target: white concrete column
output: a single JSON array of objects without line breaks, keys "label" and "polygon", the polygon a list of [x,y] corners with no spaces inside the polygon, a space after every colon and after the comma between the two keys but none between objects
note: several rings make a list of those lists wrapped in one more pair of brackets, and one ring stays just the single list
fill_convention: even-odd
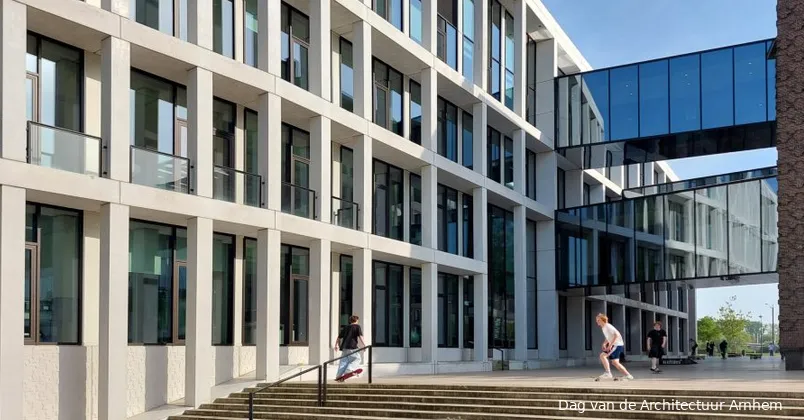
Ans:
[{"label": "white concrete column", "polygon": [[486,274],[476,274],[473,279],[475,284],[473,288],[474,294],[474,361],[486,361],[488,357],[488,277]]},{"label": "white concrete column", "polygon": [[372,301],[373,276],[372,263],[372,249],[360,248],[353,251],[353,314],[359,316],[364,336],[364,341],[367,345],[371,345],[373,336]]},{"label": "white concrete column", "polygon": [[434,263],[422,264],[422,344],[421,346],[423,362],[438,362],[438,287],[438,266]]},{"label": "white concrete column", "polygon": [[555,263],[555,221],[550,221],[537,222],[537,317],[540,321],[538,332],[539,358],[543,360],[557,360],[559,356],[558,327],[558,322],[547,322],[546,320],[557,320],[558,308],[558,296],[556,292]]},{"label": "white concrete column", "polygon": [[354,149],[353,161],[354,165],[354,199],[359,205],[359,227],[363,232],[372,233],[372,209],[373,187],[373,175],[372,138],[366,135],[361,135]]},{"label": "white concrete column", "polygon": [[191,171],[191,187],[196,195],[203,197],[213,197],[213,141],[212,137],[213,103],[213,77],[211,71],[197,67],[190,70],[188,74],[187,100],[188,116],[188,152],[191,164],[195,168]]},{"label": "white concrete column", "polygon": [[551,209],[557,208],[557,158],[555,152],[544,152],[536,155],[536,174],[537,178],[536,185],[536,189],[537,201],[545,205]]},{"label": "white concrete column", "polygon": [[[480,102],[473,105],[473,138],[474,142],[473,159],[473,169],[484,177],[487,176],[487,168],[488,164],[487,147],[488,140],[487,136],[487,132],[488,105],[484,102]],[[476,72],[475,75],[480,74]]]},{"label": "white concrete column", "polygon": [[[411,213],[409,210],[411,207],[411,193],[410,172],[404,170],[403,175],[403,209],[405,209],[403,213],[403,242],[410,243],[410,228],[411,224],[410,221]],[[459,216],[458,220],[462,220]]]},{"label": "white concrete column", "polygon": [[[542,132],[543,138],[549,144],[554,144],[555,134],[555,90],[554,79],[557,73],[557,48],[555,39],[551,39],[536,43],[536,127]],[[565,119],[559,123],[567,124],[569,122]]]},{"label": "white concrete column", "polygon": [[310,79],[310,91],[328,101],[331,100],[330,91],[331,76],[330,67],[331,53],[330,48],[331,6],[331,2],[327,0],[309,0],[310,8],[310,52],[309,59]]},{"label": "white concrete column", "polygon": [[0,5],[0,13],[2,17],[0,24],[0,121],[0,153],[3,158],[26,162],[27,151],[26,110],[25,104],[26,92],[25,82],[26,78],[27,22],[27,5],[11,0],[1,0]]},{"label": "white concrete column", "polygon": [[411,9],[409,1],[402,1],[402,31],[406,37],[410,37],[410,9]]},{"label": "white concrete column", "polygon": [[107,146],[104,158],[105,169],[110,179],[129,183],[130,177],[130,147],[131,141],[130,124],[130,81],[131,77],[130,58],[130,43],[114,37],[108,37],[103,40],[102,46],[101,121],[101,133],[103,144]]},{"label": "white concrete column", "polygon": [[516,0],[514,3],[513,18],[514,16],[514,52],[515,56],[514,63],[514,99],[514,112],[521,117],[525,118],[527,85],[526,74],[526,60],[528,35],[526,31],[527,25],[527,9],[526,0]]},{"label": "white concrete column", "polygon": [[234,34],[233,32],[234,46],[234,59],[239,62],[244,62],[244,38],[245,0],[233,0],[234,25],[233,26]]},{"label": "white concrete column", "polygon": [[353,25],[354,36],[353,43],[354,85],[354,113],[368,120],[373,120],[372,70],[372,29],[368,22],[364,20],[360,20]]},{"label": "white concrete column", "polygon": [[263,193],[266,197],[266,208],[280,212],[281,208],[281,191],[282,131],[281,108],[282,98],[272,93],[266,93],[259,96],[258,131],[259,143],[258,150],[259,158],[258,162],[259,172],[264,183]]},{"label": "white concrete column", "polygon": [[489,0],[474,0],[475,13],[474,14],[474,48],[473,61],[474,69],[473,73],[474,77],[474,83],[488,92],[488,55],[489,51],[488,38],[488,25],[490,17],[488,11]]},{"label": "white concrete column", "polygon": [[128,18],[130,14],[130,2],[137,0],[100,0],[100,2],[102,9],[115,13],[124,17]]},{"label": "white concrete column", "polygon": [[421,74],[422,86],[422,141],[421,146],[436,153],[438,151],[437,126],[437,82],[438,74],[434,68],[430,67],[423,70]]},{"label": "white concrete column", "polygon": [[331,357],[329,338],[330,292],[331,262],[331,241],[323,239],[312,240],[310,252],[310,264],[311,274],[309,286],[310,291],[308,308],[309,314],[309,364],[313,365],[323,363]]},{"label": "white concrete column", "polygon": [[[245,107],[238,104],[236,107],[235,126],[234,141],[234,169],[245,171],[246,136],[245,129]],[[244,176],[235,176],[235,202],[238,204],[244,204],[246,197],[246,180]]]},{"label": "white concrete column", "polygon": [[277,380],[279,376],[279,353],[280,339],[279,335],[280,303],[281,247],[281,231],[265,229],[258,232],[256,301],[257,307],[256,349],[257,356],[256,365],[256,378],[260,380],[273,381]]},{"label": "white concrete column", "polygon": [[422,196],[422,246],[434,249],[438,249],[438,231],[437,208],[437,168],[433,165],[429,165],[421,168]]},{"label": "white concrete column", "polygon": [[213,0],[187,0],[187,19],[188,29],[187,27],[188,42],[193,43],[201,47],[209,50],[213,50]]},{"label": "white concrete column", "polygon": [[565,197],[566,207],[570,207],[581,206],[583,203],[583,180],[584,172],[581,170],[567,170],[565,173]]},{"label": "white concrete column", "polygon": [[342,106],[341,97],[341,86],[340,79],[341,75],[340,68],[341,59],[340,44],[340,35],[332,32],[329,37],[330,49],[330,69],[331,75],[330,92],[331,102],[338,107]]},{"label": "white concrete column", "polygon": [[515,344],[514,359],[520,361],[528,361],[528,345],[528,333],[527,264],[528,253],[527,240],[527,227],[526,208],[521,205],[514,207],[514,270],[515,280],[514,284],[515,310]]},{"label": "white concrete column", "polygon": [[311,187],[315,190],[317,198],[317,204],[316,209],[320,222],[329,223],[331,219],[331,207],[332,187],[331,183],[332,175],[332,162],[331,119],[321,116],[311,118],[310,123],[311,133],[310,131],[311,161]]},{"label": "white concrete column", "polygon": [[[24,323],[24,291],[25,265],[26,190],[6,185],[0,185],[0,391],[0,419],[23,419],[23,384],[25,360],[23,327]],[[10,1],[3,0],[4,9]],[[4,105],[13,101],[4,100]]]},{"label": "white concrete column", "polygon": [[281,40],[281,2],[277,1],[259,1],[258,4],[258,68],[277,77],[281,77],[281,51],[282,47]]},{"label": "white concrete column", "polygon": [[482,261],[487,261],[488,217],[487,219],[488,207],[487,203],[488,199],[488,190],[482,187],[473,188],[473,209],[474,259]]},{"label": "white concrete column", "polygon": [[437,6],[438,0],[422,0],[422,46],[433,54],[435,55],[437,51]]},{"label": "white concrete column", "polygon": [[119,263],[129,259],[129,207],[114,203],[107,203],[101,206],[100,264],[99,359],[98,388],[99,420],[113,420],[125,418],[127,414],[127,370],[119,368],[126,365],[128,353],[128,289],[127,285],[128,273],[128,265]]},{"label": "white concrete column", "polygon": [[587,316],[586,309],[585,300],[584,296],[567,297],[567,345],[568,357],[574,359],[584,359],[586,350],[585,343],[586,334],[585,336],[586,326],[585,321]]},{"label": "white concrete column", "polygon": [[209,401],[213,375],[213,358],[211,342],[212,284],[213,220],[204,218],[190,218],[187,224],[187,251],[188,265],[186,318],[187,322],[185,348],[186,352],[185,391],[185,406],[196,406]]},{"label": "white concrete column", "polygon": [[[516,130],[513,134],[513,144],[514,148],[513,153],[513,161],[514,191],[525,196],[526,193],[525,189],[526,159],[526,139],[527,133],[523,130]],[[516,93],[522,89],[515,89]]]}]

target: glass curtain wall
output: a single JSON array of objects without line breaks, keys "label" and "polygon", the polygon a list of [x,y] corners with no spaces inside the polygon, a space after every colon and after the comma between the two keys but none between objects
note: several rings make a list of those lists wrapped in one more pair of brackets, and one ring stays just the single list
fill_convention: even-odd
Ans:
[{"label": "glass curtain wall", "polygon": [[373,216],[374,225],[373,234],[399,240],[403,240],[404,229],[403,222],[404,209],[403,196],[403,170],[399,168],[375,159],[373,167],[374,177]]},{"label": "glass curtain wall", "polygon": [[458,108],[450,102],[438,96],[437,103],[437,111],[438,117],[437,121],[438,149],[438,154],[458,163]]},{"label": "glass curtain wall", "polygon": [[[244,125],[245,139],[245,148],[244,169],[247,174],[259,174],[260,170],[259,165],[259,134],[258,130],[259,124],[257,112],[253,111],[249,109],[245,109]],[[262,206],[262,186],[259,182],[255,182],[255,177],[248,176],[245,181],[245,204],[257,207]]]},{"label": "glass curtain wall", "polygon": [[55,344],[80,344],[82,265],[83,221],[83,213],[79,211],[28,203],[26,207],[24,270],[24,340],[26,344],[50,343]]},{"label": "glass curtain wall", "polygon": [[229,201],[234,202],[235,198],[236,173],[232,169],[234,165],[234,153],[236,114],[236,105],[230,102],[215,98],[213,102],[213,163],[214,167],[213,186],[213,196]]},{"label": "glass curtain wall", "polygon": [[422,136],[421,128],[422,126],[422,109],[421,86],[420,84],[410,79],[410,134],[409,139],[416,144],[421,144]]},{"label": "glass curtain wall", "polygon": [[489,273],[489,340],[490,346],[501,348],[514,348],[514,330],[514,230],[513,213],[492,205],[488,205],[488,232],[489,244],[488,251]]},{"label": "glass curtain wall", "polygon": [[514,21],[513,16],[509,13],[505,11],[505,74],[504,78],[505,82],[505,106],[513,110],[514,94],[514,80],[515,58],[514,27]]},{"label": "glass curtain wall", "polygon": [[537,42],[528,36],[527,38],[526,55],[526,93],[526,119],[531,125],[536,126],[536,83],[537,77],[536,73],[537,65],[536,61],[537,53]]},{"label": "glass curtain wall", "polygon": [[421,177],[418,175],[410,173],[410,243],[417,245],[422,245],[422,194]]},{"label": "glass curtain wall", "polygon": [[487,132],[487,174],[488,178],[499,183],[502,179],[501,169],[502,170],[501,152],[502,144],[501,134],[493,128],[488,127]]},{"label": "glass curtain wall", "polygon": [[340,267],[339,292],[339,313],[338,324],[340,328],[349,324],[349,319],[353,314],[352,295],[353,297],[353,257],[346,255],[341,255],[339,263]]},{"label": "glass curtain wall", "polygon": [[310,32],[309,17],[298,10],[283,2],[281,8],[281,25],[282,29],[281,40],[281,68],[282,78],[305,90],[309,89],[309,70],[308,53],[310,46]]},{"label": "glass curtain wall", "polygon": [[213,0],[213,51],[230,58],[234,58],[234,0]]},{"label": "glass curtain wall", "polygon": [[244,57],[244,62],[249,65],[254,67],[258,67],[258,30],[259,26],[258,19],[258,0],[244,0]]},{"label": "glass curtain wall", "polygon": [[463,222],[462,229],[463,236],[462,245],[462,253],[463,257],[474,258],[474,237],[473,220],[474,222],[473,213],[473,196],[466,194],[462,194],[462,204],[463,208],[462,215]]},{"label": "glass curtain wall", "polygon": [[303,346],[307,345],[309,338],[308,334],[309,330],[308,307],[310,260],[309,249],[283,244],[281,248],[280,291],[280,345]]},{"label": "glass curtain wall", "polygon": [[409,313],[409,346],[412,348],[421,347],[422,304],[422,273],[420,268],[410,268],[410,293],[409,300],[410,304]]},{"label": "glass curtain wall", "polygon": [[458,337],[458,320],[459,296],[458,285],[459,280],[458,276],[444,273],[438,273],[437,297],[438,327],[438,346],[444,348],[457,348],[459,340]]},{"label": "glass curtain wall", "polygon": [[510,189],[514,189],[514,174],[513,161],[514,157],[513,146],[513,140],[505,135],[504,140],[504,185]]},{"label": "glass curtain wall", "polygon": [[462,73],[465,78],[470,81],[474,81],[474,24],[475,26],[474,17],[474,0],[463,0],[463,24]]},{"label": "glass curtain wall", "polygon": [[395,27],[401,31],[403,29],[402,22],[402,0],[373,0],[373,10],[379,15],[389,22]]},{"label": "glass curtain wall", "polygon": [[377,261],[373,261],[373,337],[374,345],[380,347],[403,347],[403,294],[404,290],[403,277],[403,267],[399,265]]},{"label": "glass curtain wall", "polygon": [[257,262],[258,244],[257,240],[250,238],[244,238],[243,251],[243,302],[242,345],[256,345],[257,312]]},{"label": "glass curtain wall", "polygon": [[458,254],[458,191],[440,184],[437,187],[437,212],[438,234],[438,249],[442,251],[451,253]]},{"label": "glass curtain wall", "polygon": [[310,175],[310,134],[304,130],[282,123],[282,180],[283,184],[282,191],[282,208],[284,212],[307,218],[314,218],[315,192],[309,189]]},{"label": "glass curtain wall", "polygon": [[463,285],[463,299],[462,303],[463,307],[463,348],[474,348],[474,321],[475,317],[474,310],[474,280],[471,276],[462,277]]},{"label": "glass curtain wall", "polygon": [[416,42],[422,44],[422,0],[410,0],[409,23],[409,28],[410,38]]},{"label": "glass curtain wall", "polygon": [[473,115],[464,111],[462,114],[462,127],[461,131],[462,135],[462,149],[461,154],[463,166],[473,170],[473,154],[474,150],[473,131]]},{"label": "glass curtain wall", "polygon": [[163,79],[132,69],[130,94],[131,100],[131,144],[146,149],[176,156],[187,157],[187,93],[185,87],[177,85]]},{"label": "glass curtain wall", "polygon": [[188,7],[187,0],[130,0],[130,17],[137,22],[159,31],[181,39],[187,41],[187,32],[188,24],[187,19]]},{"label": "glass curtain wall", "polygon": [[373,63],[374,97],[374,123],[391,131],[403,137],[403,77],[401,73],[379,60],[375,58]]},{"label": "glass curtain wall", "polygon": [[439,0],[437,6],[437,56],[448,65],[457,71],[458,68],[458,36],[457,27],[458,5],[457,0]]},{"label": "glass curtain wall", "polygon": [[537,198],[537,175],[536,177],[537,169],[537,154],[529,150],[526,150],[526,196],[534,200],[538,199]]},{"label": "glass curtain wall", "polygon": [[489,21],[488,36],[489,50],[488,77],[489,77],[487,90],[496,100],[501,100],[500,92],[502,49],[502,14],[504,10],[498,0],[489,0],[488,4],[489,6]]},{"label": "glass curtain wall", "polygon": [[352,43],[343,38],[339,38],[340,58],[340,91],[341,89],[340,103],[341,107],[352,112],[354,111],[354,74],[353,47]]},{"label": "glass curtain wall", "polygon": [[212,309],[212,345],[233,345],[233,304],[234,282],[234,235],[213,234]]}]

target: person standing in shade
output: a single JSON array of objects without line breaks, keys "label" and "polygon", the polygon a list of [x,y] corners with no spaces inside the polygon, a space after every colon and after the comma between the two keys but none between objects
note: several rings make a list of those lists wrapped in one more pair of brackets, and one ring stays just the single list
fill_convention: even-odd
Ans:
[{"label": "person standing in shade", "polygon": [[335,378],[341,378],[347,374],[358,371],[360,355],[355,351],[359,348],[357,344],[360,344],[360,348],[366,347],[363,337],[362,330],[358,324],[359,318],[357,315],[352,315],[349,320],[349,325],[343,327],[340,332],[334,346],[335,351],[342,350],[342,352],[349,355],[341,359],[337,373]]},{"label": "person standing in shade", "polygon": [[727,348],[728,344],[726,340],[724,339],[719,345],[720,350],[722,358],[723,359],[725,360],[727,357]]},{"label": "person standing in shade", "polygon": [[667,332],[663,329],[660,321],[655,321],[654,327],[647,335],[647,346],[649,350],[649,356],[651,360],[651,371],[655,373],[661,372],[658,366],[661,358],[664,354],[664,349],[666,348],[667,340]]},{"label": "person standing in shade", "polygon": [[622,337],[618,330],[612,325],[608,323],[608,317],[603,314],[598,314],[596,318],[596,323],[602,330],[605,337],[600,355],[600,359],[605,372],[594,380],[598,381],[608,379],[614,379],[610,370],[610,364],[614,365],[624,376],[617,379],[626,380],[633,380],[634,378],[620,362],[619,359],[624,352],[624,342]]}]

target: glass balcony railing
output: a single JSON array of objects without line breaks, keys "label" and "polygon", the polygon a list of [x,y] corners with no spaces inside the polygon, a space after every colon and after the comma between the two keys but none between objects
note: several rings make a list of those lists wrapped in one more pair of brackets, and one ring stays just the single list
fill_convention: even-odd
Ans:
[{"label": "glass balcony railing", "polygon": [[160,152],[136,146],[131,146],[130,164],[131,168],[131,183],[190,194],[190,171],[191,167],[189,159]]},{"label": "glass balcony railing", "polygon": [[630,198],[651,195],[677,192],[709,186],[726,184],[744,180],[765,178],[777,176],[778,172],[777,167],[768,167],[763,168],[705,177],[641,187],[628,188],[623,190],[623,197]]},{"label": "glass balcony railing", "polygon": [[213,198],[224,201],[235,202],[241,202],[246,205],[256,207],[262,207],[262,193],[263,181],[260,175],[241,171],[227,167],[215,165],[213,168]]},{"label": "glass balcony railing", "polygon": [[100,176],[102,172],[102,140],[98,137],[92,136],[70,130],[28,121],[27,132],[27,162],[35,165],[95,176]]},{"label": "glass balcony railing", "polygon": [[311,219],[316,219],[315,209],[316,195],[315,191],[308,188],[296,185],[286,182],[282,182],[282,212]]},{"label": "glass balcony railing", "polygon": [[359,219],[359,204],[349,201],[343,200],[337,197],[332,197],[331,206],[332,204],[332,223],[336,225],[357,230],[359,227],[358,217]]},{"label": "glass balcony railing", "polygon": [[777,271],[778,235],[777,222],[778,184],[775,176],[766,177],[653,195],[556,211],[557,261],[557,287],[562,288],[635,284],[655,281],[718,277],[731,280],[736,276],[769,273]]}]

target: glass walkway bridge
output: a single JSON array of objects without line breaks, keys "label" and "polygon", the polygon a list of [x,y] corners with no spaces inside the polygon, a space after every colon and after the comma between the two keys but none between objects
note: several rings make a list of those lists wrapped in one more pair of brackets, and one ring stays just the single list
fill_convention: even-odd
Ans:
[{"label": "glass walkway bridge", "polygon": [[560,77],[556,79],[556,149],[580,168],[589,169],[763,148],[775,146],[776,129],[775,90],[775,61],[773,39]]},{"label": "glass walkway bridge", "polygon": [[684,281],[698,288],[777,282],[778,233],[777,228],[777,169],[773,167],[750,171],[624,190],[622,200],[556,211],[556,287],[560,290],[601,286],[618,289],[655,282]]}]

